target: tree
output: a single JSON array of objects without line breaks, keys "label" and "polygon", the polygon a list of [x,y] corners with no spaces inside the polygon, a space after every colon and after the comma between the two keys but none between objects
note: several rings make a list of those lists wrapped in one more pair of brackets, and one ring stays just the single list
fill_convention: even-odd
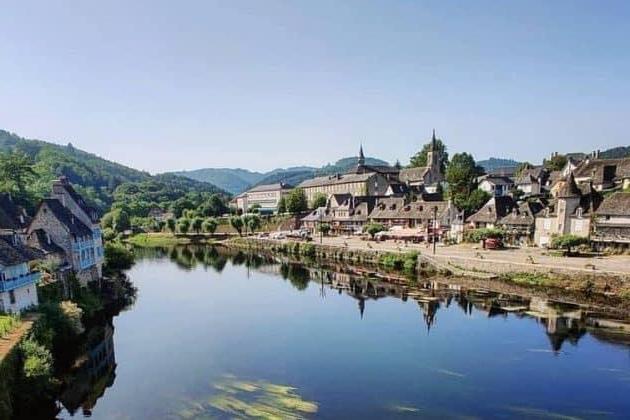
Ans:
[{"label": "tree", "polygon": [[[431,142],[423,145],[422,149],[411,158],[410,161],[409,167],[424,167],[428,165],[427,160],[427,155],[431,147]],[[448,156],[447,149],[441,139],[436,139],[436,149],[440,156],[441,157],[439,162],[441,170],[443,174],[446,169],[448,162]]]},{"label": "tree", "polygon": [[110,211],[102,216],[100,222],[100,224],[102,228],[113,228],[113,218],[114,214]]},{"label": "tree", "polygon": [[213,218],[209,218],[204,221],[203,226],[203,230],[208,233],[213,234],[216,232],[218,226],[218,222]]},{"label": "tree", "polygon": [[308,205],[306,196],[303,190],[298,187],[290,192],[287,196],[287,211],[294,214],[297,213],[302,212],[308,209]]},{"label": "tree", "polygon": [[476,186],[476,178],[480,173],[480,171],[471,155],[467,153],[458,153],[454,155],[449,164],[445,175],[451,194],[464,193],[469,194]]},{"label": "tree", "polygon": [[198,213],[203,216],[208,217],[212,216],[216,217],[225,214],[228,210],[227,206],[218,194],[212,194],[209,198],[200,205],[198,209]]},{"label": "tree", "polygon": [[283,214],[287,212],[286,201],[285,197],[283,196],[282,196],[279,201],[278,204],[278,208],[277,213],[279,214]]},{"label": "tree", "polygon": [[557,236],[552,239],[551,247],[556,248],[566,248],[567,255],[572,255],[572,248],[585,244],[589,242],[587,238],[571,234],[567,234],[563,235]]},{"label": "tree", "polygon": [[367,225],[366,225],[364,229],[364,232],[368,233],[373,240],[375,236],[375,235],[380,232],[386,230],[384,226],[381,224],[375,223],[371,223]]},{"label": "tree", "polygon": [[327,223],[323,223],[319,225],[318,230],[320,232],[324,235],[322,236],[327,236],[331,229],[331,226]]},{"label": "tree", "polygon": [[317,193],[313,199],[312,208],[315,209],[322,207],[325,207],[327,203],[327,199],[326,195],[322,193]]},{"label": "tree", "polygon": [[177,223],[179,231],[184,234],[188,233],[188,232],[190,228],[190,220],[186,218],[180,218]]},{"label": "tree", "polygon": [[453,196],[453,202],[457,208],[464,211],[466,215],[472,214],[478,211],[491,197],[491,195],[485,191],[478,189],[476,189],[468,195],[462,194],[457,194]]},{"label": "tree", "polygon": [[201,231],[204,221],[203,219],[199,217],[195,217],[192,221],[191,226],[192,230],[197,233],[198,233]]},{"label": "tree", "polygon": [[172,218],[169,218],[166,223],[168,230],[172,233],[174,233],[176,229],[176,220]]},{"label": "tree", "polygon": [[117,209],[113,211],[112,221],[112,225],[113,229],[117,232],[122,232],[126,230],[130,229],[131,225],[130,218],[127,212],[123,209]]},{"label": "tree", "polygon": [[20,195],[24,195],[26,188],[30,181],[35,180],[36,174],[33,168],[34,162],[29,156],[22,152],[18,151],[8,153],[4,153],[0,154],[0,189],[5,192],[17,193]]},{"label": "tree", "polygon": [[551,171],[558,171],[563,169],[567,162],[567,159],[565,155],[555,154],[549,159],[545,159],[543,162],[543,166],[548,170]]},{"label": "tree", "polygon": [[256,215],[252,215],[248,218],[247,223],[247,225],[251,232],[252,234],[262,226],[262,223],[260,217]]},{"label": "tree", "polygon": [[516,169],[514,174],[517,178],[518,177],[526,170],[533,168],[533,166],[531,163],[527,162],[522,162],[524,163],[520,163]]},{"label": "tree", "polygon": [[242,236],[243,223],[243,219],[241,217],[237,216],[234,216],[230,217],[230,224],[237,232],[239,236]]}]

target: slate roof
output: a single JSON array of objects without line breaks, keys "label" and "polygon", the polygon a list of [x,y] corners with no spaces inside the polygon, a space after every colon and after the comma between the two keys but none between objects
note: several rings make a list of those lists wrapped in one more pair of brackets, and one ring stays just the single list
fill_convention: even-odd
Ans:
[{"label": "slate roof", "polygon": [[407,183],[416,182],[420,182],[424,180],[424,175],[431,169],[427,166],[423,167],[405,168],[400,170],[399,177],[400,182]]},{"label": "slate roof", "polygon": [[559,198],[563,198],[578,197],[582,195],[582,191],[578,187],[575,181],[572,171],[565,179],[558,189],[557,196]]},{"label": "slate roof", "polygon": [[603,199],[601,204],[595,212],[599,215],[622,216],[630,217],[630,192],[617,192]]},{"label": "slate roof", "polygon": [[75,190],[66,177],[60,177],[59,180],[54,181],[53,189],[55,185],[63,187],[77,204],[88,216],[93,222],[98,222],[99,216],[97,209],[88,205],[81,195]]},{"label": "slate roof", "polygon": [[292,185],[284,183],[274,183],[276,184],[271,184],[259,185],[252,188],[247,191],[247,193],[260,192],[270,191],[285,190],[289,190],[294,188]]},{"label": "slate roof", "polygon": [[39,207],[41,212],[41,206],[46,205],[57,219],[70,231],[70,233],[78,237],[91,236],[92,232],[90,228],[85,225],[79,218],[75,216],[56,199],[48,198],[43,200]]},{"label": "slate roof", "polygon": [[376,175],[373,173],[366,173],[364,174],[340,174],[328,176],[324,176],[318,177],[304,181],[298,185],[298,188],[303,188],[324,186],[351,183],[366,182]]},{"label": "slate roof", "polygon": [[575,173],[575,177],[580,178],[591,178],[596,183],[604,183],[604,176],[605,168],[609,167],[613,169],[613,179],[620,179],[630,177],[630,158],[621,158],[617,159],[595,159],[588,161],[576,168]]},{"label": "slate roof", "polygon": [[520,203],[515,207],[505,216],[499,220],[499,224],[510,226],[529,226],[535,224],[535,216],[544,208],[541,202],[535,202],[531,203],[526,201]]},{"label": "slate roof", "polygon": [[434,209],[437,207],[437,216],[440,218],[449,207],[449,201],[436,201],[430,202],[422,201],[418,201],[407,203],[403,197],[387,197],[389,198],[379,199],[371,213],[369,218],[376,219],[403,219],[426,220],[433,219],[435,215]]},{"label": "slate roof", "polygon": [[492,197],[479,211],[472,215],[467,220],[467,222],[482,223],[495,223],[510,213],[517,205],[513,198],[509,196]]},{"label": "slate roof", "polygon": [[507,176],[489,175],[480,180],[482,181],[480,182],[486,181],[495,185],[513,185],[514,181],[508,177]]},{"label": "slate roof", "polygon": [[328,222],[332,221],[332,215],[330,210],[326,207],[319,207],[301,219],[304,222]]},{"label": "slate roof", "polygon": [[544,167],[539,166],[537,167],[531,168],[523,170],[519,176],[516,180],[516,184],[521,185],[535,183],[540,179],[543,184],[545,182],[548,175]]},{"label": "slate roof", "polygon": [[0,238],[0,264],[4,266],[12,266],[17,265],[42,258],[43,254],[38,250],[19,244],[15,244],[11,243],[10,239]]},{"label": "slate roof", "polygon": [[26,228],[30,222],[30,217],[28,217],[23,209],[14,202],[9,194],[5,193],[0,193],[0,229],[15,230]]},{"label": "slate roof", "polygon": [[43,229],[36,229],[28,235],[27,240],[28,245],[32,247],[36,248],[42,251],[46,254],[56,253],[63,254],[64,250],[53,241],[48,239],[50,238]]}]

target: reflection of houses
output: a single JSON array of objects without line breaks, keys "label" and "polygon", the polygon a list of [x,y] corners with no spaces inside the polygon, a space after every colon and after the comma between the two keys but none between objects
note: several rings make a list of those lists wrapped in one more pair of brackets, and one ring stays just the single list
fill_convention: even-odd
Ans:
[{"label": "reflection of houses", "polygon": [[550,300],[533,297],[530,302],[528,314],[538,319],[545,327],[552,349],[557,352],[561,350],[563,344],[567,339],[572,345],[577,345],[578,340],[585,334],[586,330],[584,324],[582,311],[575,305],[569,305],[550,302]]},{"label": "reflection of houses", "polygon": [[99,398],[103,396],[106,389],[112,386],[114,382],[116,365],[114,344],[113,340],[114,328],[109,323],[97,330],[99,335],[82,359],[82,363],[72,375],[68,385],[60,397],[61,402],[72,416],[81,407],[84,416],[90,416]]},{"label": "reflection of houses", "polygon": [[99,279],[102,274],[102,266],[104,257],[101,233],[97,211],[86,204],[83,198],[75,191],[66,178],[63,177],[53,183],[53,196],[42,201],[28,229],[28,234],[41,230],[50,238],[52,242],[63,249],[65,256],[65,263],[70,265],[80,281],[84,283]]}]

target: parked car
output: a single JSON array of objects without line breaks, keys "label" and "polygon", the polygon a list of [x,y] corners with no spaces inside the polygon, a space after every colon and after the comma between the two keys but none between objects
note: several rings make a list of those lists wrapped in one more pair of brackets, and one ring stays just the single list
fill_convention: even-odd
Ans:
[{"label": "parked car", "polygon": [[488,238],[484,240],[484,245],[485,249],[499,249],[503,247],[503,244],[500,238]]}]

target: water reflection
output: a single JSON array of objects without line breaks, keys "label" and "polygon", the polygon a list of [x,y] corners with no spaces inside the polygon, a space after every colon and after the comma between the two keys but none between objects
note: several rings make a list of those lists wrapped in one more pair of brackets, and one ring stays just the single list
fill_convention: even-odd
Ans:
[{"label": "water reflection", "polygon": [[551,352],[560,353],[565,343],[576,346],[581,338],[588,332],[598,340],[626,347],[630,345],[630,324],[625,320],[612,319],[592,308],[575,304],[564,303],[540,296],[527,297],[483,289],[473,289],[432,279],[409,279],[393,275],[385,276],[372,270],[344,265],[319,264],[312,259],[298,260],[270,255],[262,255],[221,247],[180,246],[169,249],[138,249],[140,258],[159,259],[167,255],[179,268],[191,270],[198,266],[213,269],[220,274],[228,262],[236,266],[243,266],[263,273],[279,275],[297,290],[302,291],[307,289],[310,282],[316,282],[321,289],[320,296],[325,299],[327,290],[345,294],[356,300],[360,318],[364,319],[369,302],[392,297],[406,301],[410,299],[417,302],[420,315],[420,324],[429,333],[439,325],[438,316],[441,308],[449,308],[453,303],[469,316],[473,316],[473,309],[490,317],[506,317],[511,314],[517,317],[534,319],[542,326],[548,338]]}]

